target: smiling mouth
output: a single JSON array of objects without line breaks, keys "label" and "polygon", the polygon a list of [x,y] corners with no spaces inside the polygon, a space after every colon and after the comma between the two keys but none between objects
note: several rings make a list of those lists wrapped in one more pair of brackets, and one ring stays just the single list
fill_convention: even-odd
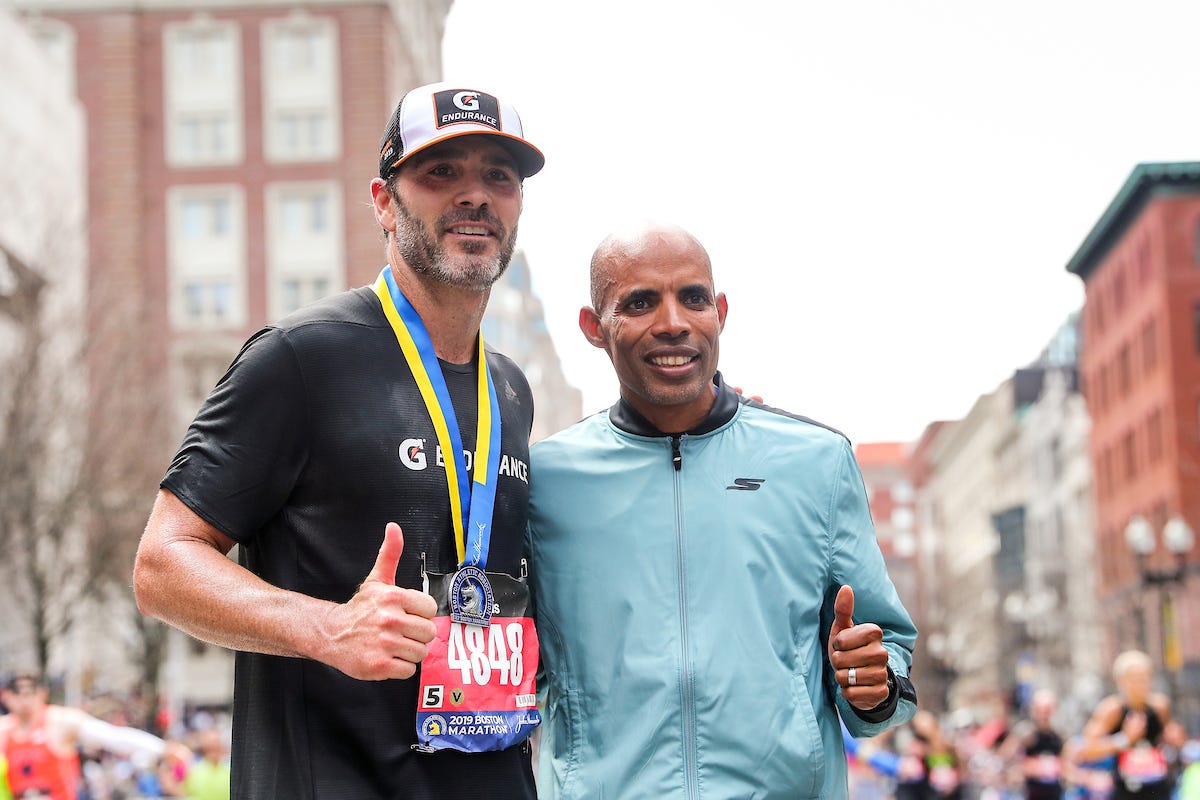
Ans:
[{"label": "smiling mouth", "polygon": [[486,237],[490,236],[490,232],[487,228],[472,226],[456,226],[448,229],[448,232],[461,235],[482,237]]},{"label": "smiling mouth", "polygon": [[699,355],[687,356],[656,356],[649,359],[650,363],[656,366],[674,367],[675,366],[683,366],[698,359]]}]

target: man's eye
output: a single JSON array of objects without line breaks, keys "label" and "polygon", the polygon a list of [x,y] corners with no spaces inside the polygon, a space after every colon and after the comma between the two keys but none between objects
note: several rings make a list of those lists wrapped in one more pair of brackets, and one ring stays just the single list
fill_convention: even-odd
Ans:
[{"label": "man's eye", "polygon": [[709,301],[708,295],[703,293],[691,294],[685,299],[685,303],[689,305],[698,306],[708,305]]},{"label": "man's eye", "polygon": [[497,169],[490,172],[489,175],[489,179],[504,182],[508,182],[513,180],[512,174],[504,170]]},{"label": "man's eye", "polygon": [[446,164],[440,164],[430,168],[430,174],[437,175],[447,175],[451,174],[451,167]]},{"label": "man's eye", "polygon": [[639,311],[648,309],[649,305],[648,301],[642,298],[638,298],[630,301],[627,306],[630,310]]}]

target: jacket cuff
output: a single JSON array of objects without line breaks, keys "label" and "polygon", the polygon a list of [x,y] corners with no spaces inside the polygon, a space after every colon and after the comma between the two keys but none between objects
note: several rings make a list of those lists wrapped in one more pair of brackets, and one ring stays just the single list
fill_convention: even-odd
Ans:
[{"label": "jacket cuff", "polygon": [[890,718],[895,712],[898,707],[901,693],[895,673],[889,664],[887,668],[887,682],[889,689],[889,693],[886,699],[878,705],[868,710],[861,710],[851,704],[852,711],[862,720],[869,723],[880,723]]}]

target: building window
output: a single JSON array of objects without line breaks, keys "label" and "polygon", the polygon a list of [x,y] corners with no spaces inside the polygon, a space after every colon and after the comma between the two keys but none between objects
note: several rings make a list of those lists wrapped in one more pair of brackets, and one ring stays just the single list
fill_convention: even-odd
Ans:
[{"label": "building window", "polygon": [[180,199],[180,218],[179,233],[182,238],[190,240],[220,239],[229,235],[232,229],[231,212],[231,198],[226,195],[203,196],[185,196]]},{"label": "building window", "polygon": [[244,200],[240,186],[174,186],[168,195],[168,244],[171,296],[170,314],[173,325],[180,329],[239,327],[246,319],[244,285],[246,272]]},{"label": "building window", "polygon": [[1131,386],[1131,365],[1130,348],[1128,344],[1124,344],[1121,348],[1118,355],[1118,387],[1120,395],[1123,397],[1128,394]]},{"label": "building window", "polygon": [[1129,431],[1122,439],[1121,448],[1124,467],[1124,477],[1127,482],[1131,482],[1136,476],[1136,456],[1135,439],[1133,431]]},{"label": "building window", "polygon": [[1144,373],[1148,375],[1153,372],[1157,365],[1157,354],[1156,325],[1154,319],[1149,319],[1144,325],[1142,331],[1142,358],[1144,366]]},{"label": "building window", "polygon": [[1105,298],[1097,285],[1089,294],[1093,295],[1092,299],[1093,303],[1093,315],[1096,331],[1102,333],[1105,328],[1104,303]]},{"label": "building window", "polygon": [[1197,353],[1200,354],[1200,303],[1194,304],[1193,311],[1194,335]]},{"label": "building window", "polygon": [[270,284],[268,304],[271,318],[276,319],[342,288],[344,284],[342,206],[340,187],[336,182],[288,182],[269,185],[266,190],[268,271]]},{"label": "building window", "polygon": [[242,87],[240,32],[236,24],[201,17],[187,22],[166,24],[163,30],[164,56],[164,103],[167,161],[174,166],[198,166],[239,163],[243,158]]},{"label": "building window", "polygon": [[1149,237],[1144,234],[1138,242],[1136,255],[1138,278],[1139,284],[1144,286],[1148,283],[1151,272],[1151,253]]},{"label": "building window", "polygon": [[267,160],[291,162],[335,159],[340,153],[340,70],[336,23],[332,20],[298,13],[286,18],[266,21],[262,27],[263,77],[264,150]]},{"label": "building window", "polygon": [[1146,434],[1148,459],[1150,463],[1157,463],[1163,455],[1163,438],[1161,410],[1157,409],[1148,417]]}]

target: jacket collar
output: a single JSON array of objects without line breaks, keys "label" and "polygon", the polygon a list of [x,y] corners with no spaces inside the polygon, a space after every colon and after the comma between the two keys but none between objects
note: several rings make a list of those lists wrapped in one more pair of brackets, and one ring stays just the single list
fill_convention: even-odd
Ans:
[{"label": "jacket collar", "polygon": [[[716,397],[714,403],[707,416],[700,424],[686,432],[689,436],[709,433],[729,422],[735,414],[739,403],[738,394],[726,385],[719,370],[714,376],[713,383],[716,388]],[[622,398],[609,409],[610,422],[620,430],[637,435],[655,437],[662,437],[671,435],[658,430],[643,416]]]}]

